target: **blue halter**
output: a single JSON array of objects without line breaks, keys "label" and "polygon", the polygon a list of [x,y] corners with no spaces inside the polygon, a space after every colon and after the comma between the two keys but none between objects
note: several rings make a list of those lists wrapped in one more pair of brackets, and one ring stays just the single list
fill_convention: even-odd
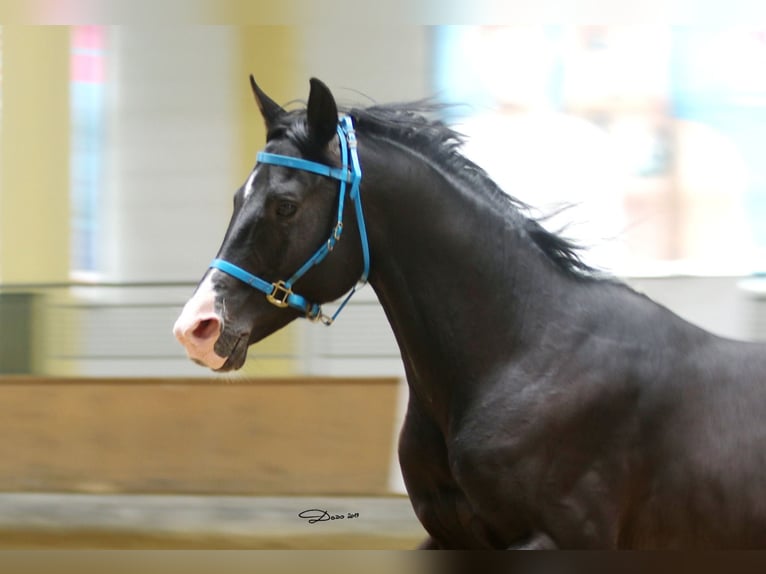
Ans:
[{"label": "blue halter", "polygon": [[[210,266],[230,275],[265,294],[268,301],[279,308],[290,307],[299,311],[307,318],[313,321],[320,321],[327,325],[331,325],[353,295],[359,285],[363,285],[367,282],[370,266],[369,247],[360,196],[360,185],[362,174],[357,152],[357,141],[351,117],[345,116],[339,121],[337,132],[339,137],[342,166],[338,168],[294,157],[263,152],[258,153],[257,162],[306,171],[339,180],[340,184],[337,216],[336,223],[328,240],[287,280],[281,280],[271,283],[260,278],[231,263],[221,259],[214,259]],[[325,259],[340,239],[343,231],[343,215],[347,188],[347,184],[351,184],[348,196],[354,204],[360,236],[363,255],[363,271],[357,286],[353,287],[340,306],[331,317],[324,315],[319,304],[310,302],[302,296],[293,292],[292,287],[310,269]]]}]

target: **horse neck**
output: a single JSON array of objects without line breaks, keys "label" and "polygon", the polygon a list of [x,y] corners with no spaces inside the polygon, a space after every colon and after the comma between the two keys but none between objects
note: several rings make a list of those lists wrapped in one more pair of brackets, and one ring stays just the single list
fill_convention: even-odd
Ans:
[{"label": "horse neck", "polygon": [[410,153],[392,148],[362,158],[370,188],[363,191],[373,257],[373,271],[370,281],[383,306],[398,342],[413,391],[425,401],[442,403],[450,401],[455,393],[464,394],[476,380],[484,379],[517,351],[531,344],[546,324],[546,318],[566,303],[553,293],[566,293],[565,278],[532,243],[523,228],[524,217],[503,206],[502,200],[469,189],[439,168]]}]

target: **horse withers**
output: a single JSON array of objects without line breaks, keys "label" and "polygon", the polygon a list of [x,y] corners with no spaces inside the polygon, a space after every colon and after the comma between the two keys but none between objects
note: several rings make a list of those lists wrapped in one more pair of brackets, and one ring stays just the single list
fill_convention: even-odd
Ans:
[{"label": "horse withers", "polygon": [[400,438],[399,455],[405,483],[415,511],[430,536],[424,548],[763,548],[766,542],[766,346],[719,338],[690,324],[616,280],[599,275],[583,263],[575,246],[526,215],[524,205],[503,192],[480,168],[459,153],[461,138],[443,123],[430,119],[435,109],[427,104],[373,106],[339,112],[333,95],[323,83],[313,79],[306,110],[285,111],[251,80],[253,92],[267,127],[267,142],[246,182],[235,194],[233,215],[218,253],[175,325],[174,332],[193,360],[220,372],[242,367],[248,347],[299,317],[332,323],[321,307],[368,280],[378,296],[400,348],[410,392],[408,411]]}]

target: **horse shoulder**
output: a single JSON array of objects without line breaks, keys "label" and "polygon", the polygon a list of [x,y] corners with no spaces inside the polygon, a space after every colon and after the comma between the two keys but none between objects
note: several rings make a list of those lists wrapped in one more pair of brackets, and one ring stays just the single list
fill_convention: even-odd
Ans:
[{"label": "horse shoulder", "polygon": [[452,475],[449,465],[447,449],[443,434],[437,423],[428,416],[418,401],[411,396],[399,443],[399,458],[406,487],[416,515],[430,536],[423,546],[429,548],[496,548],[498,543],[492,531],[477,514]]}]

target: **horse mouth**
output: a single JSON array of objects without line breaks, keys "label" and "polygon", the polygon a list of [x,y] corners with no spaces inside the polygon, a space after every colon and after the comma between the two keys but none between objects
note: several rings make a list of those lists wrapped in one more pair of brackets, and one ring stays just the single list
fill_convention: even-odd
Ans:
[{"label": "horse mouth", "polygon": [[215,353],[222,357],[227,357],[223,365],[214,370],[217,372],[226,372],[240,369],[245,363],[247,356],[247,335],[233,336],[226,336],[223,332],[215,346]]}]

